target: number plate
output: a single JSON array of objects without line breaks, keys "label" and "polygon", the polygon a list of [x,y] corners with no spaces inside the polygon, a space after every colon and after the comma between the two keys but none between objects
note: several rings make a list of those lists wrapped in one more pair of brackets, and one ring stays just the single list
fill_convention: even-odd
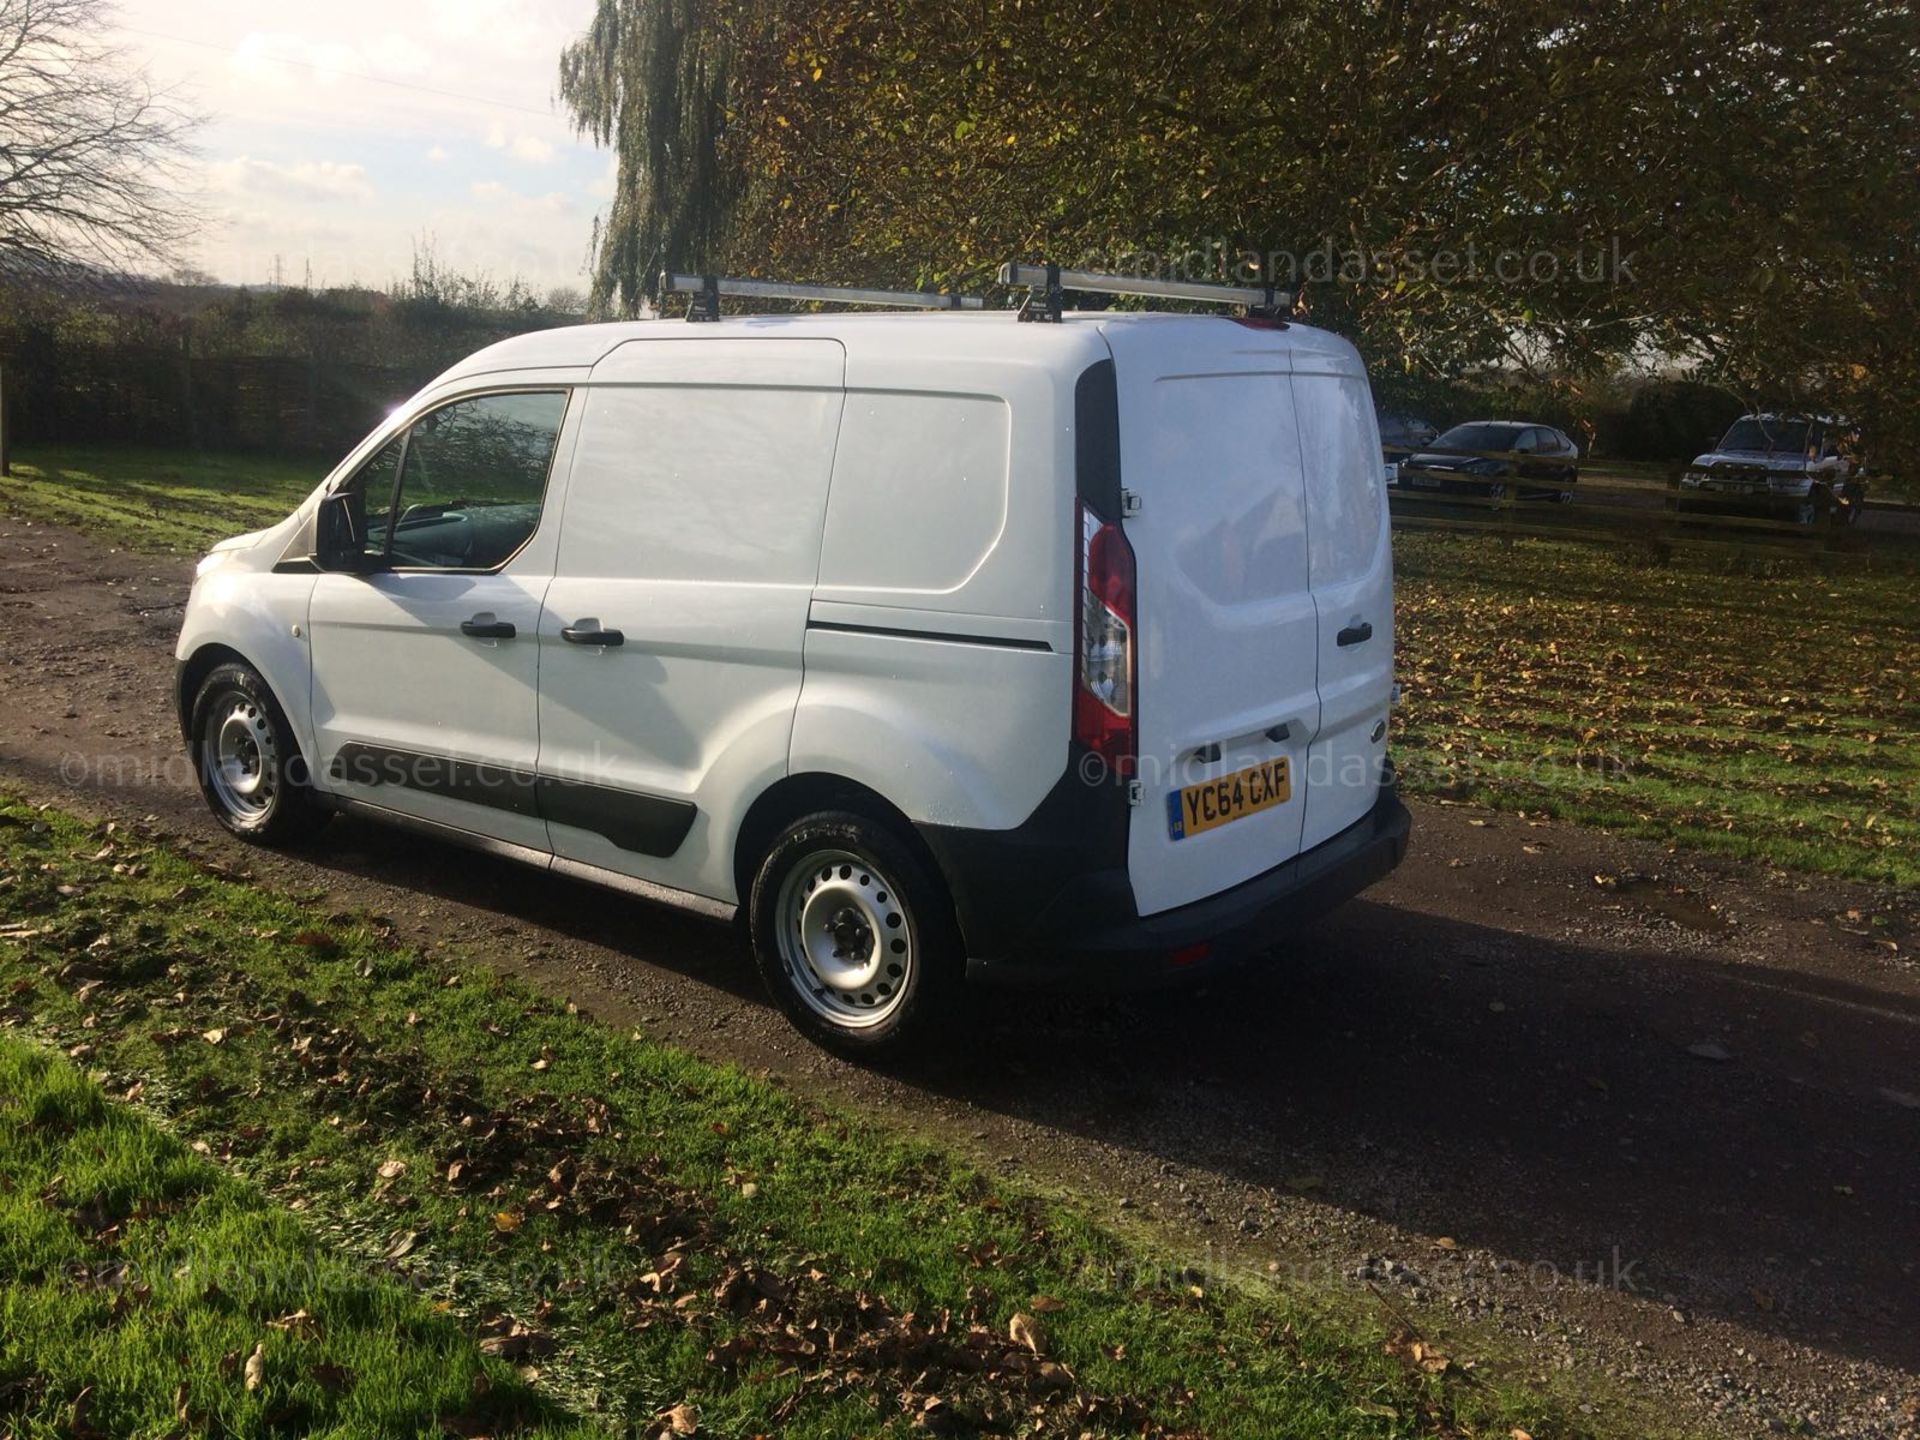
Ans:
[{"label": "number plate", "polygon": [[1179,840],[1287,802],[1291,793],[1289,760],[1283,756],[1216,779],[1195,784],[1167,794],[1171,838]]}]

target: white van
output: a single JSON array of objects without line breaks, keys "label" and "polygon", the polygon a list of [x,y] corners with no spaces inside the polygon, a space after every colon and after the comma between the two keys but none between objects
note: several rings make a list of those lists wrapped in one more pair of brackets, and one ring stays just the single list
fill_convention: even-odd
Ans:
[{"label": "white van", "polygon": [[334,810],[355,811],[589,880],[726,916],[745,905],[759,965],[776,1000],[816,1040],[871,1051],[940,1021],[961,978],[1110,985],[1180,978],[1228,961],[1386,874],[1404,855],[1409,822],[1386,761],[1393,642],[1390,550],[1378,435],[1366,373],[1352,345],[1316,329],[1217,316],[1106,312],[1029,325],[1011,315],[827,314],[590,325],[511,338],[457,364],[391,417],[279,526],[221,543],[200,563],[177,651],[179,716],[213,813],[236,835],[270,844],[306,837]]}]

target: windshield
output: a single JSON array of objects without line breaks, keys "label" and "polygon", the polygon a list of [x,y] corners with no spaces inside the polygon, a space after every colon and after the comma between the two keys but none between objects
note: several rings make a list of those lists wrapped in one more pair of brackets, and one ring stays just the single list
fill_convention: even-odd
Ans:
[{"label": "windshield", "polygon": [[1767,453],[1776,452],[1799,453],[1806,449],[1809,427],[1808,422],[1747,417],[1737,421],[1729,430],[1721,442],[1721,450]]},{"label": "windshield", "polygon": [[1433,442],[1434,448],[1458,451],[1510,452],[1515,437],[1522,427],[1502,424],[1463,424],[1446,431]]}]

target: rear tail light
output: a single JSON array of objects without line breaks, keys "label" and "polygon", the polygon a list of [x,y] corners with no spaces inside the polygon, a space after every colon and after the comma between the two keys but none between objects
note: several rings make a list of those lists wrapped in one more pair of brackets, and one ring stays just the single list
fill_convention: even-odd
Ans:
[{"label": "rear tail light", "polygon": [[1135,558],[1120,525],[1103,520],[1082,502],[1078,507],[1080,600],[1076,629],[1077,674],[1074,701],[1074,738],[1106,761],[1116,775],[1129,776],[1134,772],[1136,751]]}]

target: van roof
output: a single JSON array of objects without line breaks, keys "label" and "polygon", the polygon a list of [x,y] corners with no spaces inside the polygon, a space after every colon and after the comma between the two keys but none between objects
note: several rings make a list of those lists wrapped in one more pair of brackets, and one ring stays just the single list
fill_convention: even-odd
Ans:
[{"label": "van roof", "polygon": [[[509,370],[590,368],[619,346],[633,340],[662,338],[668,328],[676,338],[706,338],[775,333],[796,338],[833,338],[847,346],[849,354],[869,347],[890,350],[923,341],[936,348],[942,331],[950,337],[957,326],[965,328],[977,356],[984,333],[1003,332],[1007,358],[1032,361],[1036,350],[1052,349],[1042,337],[1071,335],[1077,343],[1068,348],[1083,351],[1087,326],[1101,333],[1129,332],[1129,338],[1140,339],[1148,327],[1169,329],[1169,340],[1193,341],[1208,329],[1233,322],[1225,315],[1125,311],[1067,312],[1062,326],[1020,324],[1013,310],[983,313],[925,312],[824,313],[732,316],[694,327],[679,317],[584,324],[526,333],[493,344],[456,363],[433,382],[437,385],[463,377]],[[1241,332],[1259,337],[1259,349],[1309,353],[1342,360],[1358,368],[1358,354],[1345,339],[1308,325],[1291,324]]]}]

